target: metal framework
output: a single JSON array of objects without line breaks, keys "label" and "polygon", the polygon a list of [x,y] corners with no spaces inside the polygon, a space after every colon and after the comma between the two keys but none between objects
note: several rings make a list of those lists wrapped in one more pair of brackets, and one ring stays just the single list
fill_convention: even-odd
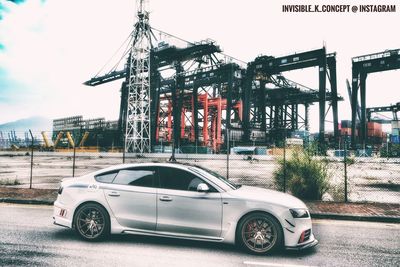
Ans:
[{"label": "metal framework", "polygon": [[[337,101],[343,99],[337,95],[336,84],[336,67],[335,54],[325,54],[325,48],[280,58],[260,57],[250,63],[246,69],[221,57],[221,49],[211,39],[202,42],[190,44],[182,49],[162,42],[150,50],[149,70],[145,69],[150,76],[143,81],[148,83],[151,96],[150,103],[151,131],[147,132],[150,148],[161,142],[171,143],[177,148],[186,145],[206,146],[217,152],[226,145],[229,131],[229,140],[247,143],[254,141],[269,143],[278,141],[291,131],[303,128],[308,131],[308,106],[317,101],[323,106],[320,124],[322,133],[320,136],[324,137],[325,101],[330,101],[333,110],[335,130],[335,137],[338,138],[337,119]],[[124,129],[125,117],[128,113],[127,103],[129,79],[133,75],[129,75],[128,67],[121,71],[114,71],[101,77],[96,77],[85,83],[93,86],[126,77],[121,89],[120,129]],[[320,66],[320,83],[319,90],[308,88],[288,80],[280,74],[280,72],[312,66]],[[330,92],[325,89],[326,73],[332,86]],[[136,63],[130,55],[127,62]],[[304,113],[300,110],[299,105],[304,105]]]},{"label": "metal framework", "polygon": [[[385,71],[399,69],[400,67],[400,48],[395,50],[388,50],[383,52],[367,55],[352,58],[352,90],[351,94],[352,120],[351,143],[353,148],[356,148],[358,141],[364,148],[367,138],[367,130],[366,121],[367,117],[366,102],[366,79],[368,74]],[[360,131],[359,140],[356,140],[355,130],[356,130],[357,105],[358,99],[358,91],[360,90],[361,107],[360,122]]]},{"label": "metal framework", "polygon": [[143,0],[140,0],[138,13],[137,14],[138,21],[132,34],[133,40],[128,62],[127,93],[127,106],[125,132],[125,139],[124,148],[126,152],[146,153],[151,151],[150,140],[150,72],[149,68],[150,64],[150,51],[152,47],[151,36],[151,29],[149,25],[149,13],[143,9]]},{"label": "metal framework", "polygon": [[[400,112],[400,102],[397,103],[393,105],[378,107],[371,107],[366,109],[367,117],[368,122],[374,121],[372,122],[387,123],[391,123],[391,121],[393,120],[397,121],[398,119],[399,118],[397,113]],[[370,116],[374,113],[381,113],[384,112],[390,112],[392,113],[392,120],[378,119],[373,118]]]},{"label": "metal framework", "polygon": [[[320,144],[324,144],[326,108],[325,101],[329,101],[332,107],[335,143],[337,145],[339,138],[337,101],[343,100],[337,93],[336,70],[336,61],[335,54],[326,54],[325,48],[299,53],[277,58],[269,56],[262,56],[257,58],[252,62],[248,64],[245,91],[243,97],[244,101],[243,108],[243,121],[244,141],[250,140],[250,133],[252,126],[252,117],[257,121],[260,116],[261,131],[270,133],[273,139],[281,139],[286,132],[290,132],[286,129],[293,130],[298,128],[298,105],[303,104],[305,108],[304,117],[302,117],[305,129],[308,129],[308,106],[314,102],[319,102],[319,138]],[[305,88],[295,83],[290,83],[281,76],[281,72],[311,67],[318,66],[319,80],[319,90],[314,90],[309,88]],[[264,86],[269,84],[272,84],[281,89],[267,90]],[[326,87],[326,79],[327,75],[330,83],[330,92]],[[269,118],[270,125],[268,130],[266,122]],[[269,112],[265,111],[265,107],[269,107]],[[255,85],[255,81],[258,81],[258,85]]]},{"label": "metal framework", "polygon": [[[166,46],[154,50],[155,63],[153,71],[158,70],[159,80],[158,84],[154,84],[154,95],[156,113],[154,117],[156,121],[152,124],[156,130],[152,134],[155,145],[161,139],[173,143],[175,148],[187,144],[206,146],[218,152],[226,137],[227,133],[226,129],[230,127],[230,123],[236,119],[234,110],[240,109],[239,94],[237,93],[242,70],[236,63],[228,63],[219,57],[220,49],[211,39],[199,43],[191,44],[185,48],[178,48],[171,46]],[[171,76],[165,75],[164,71],[173,69],[175,73]]]},{"label": "metal framework", "polygon": [[[226,140],[248,143],[256,140],[265,144],[280,140],[291,131],[303,128],[308,131],[308,106],[317,101],[320,106],[320,139],[323,144],[325,131],[324,124],[326,114],[325,102],[329,101],[333,109],[335,141],[338,142],[337,101],[343,99],[337,95],[336,80],[336,63],[335,54],[326,54],[325,48],[278,58],[265,56],[257,58],[244,69],[231,58],[223,55],[221,49],[211,39],[197,43],[188,43],[186,47],[178,47],[161,41],[153,48],[152,39],[156,39],[150,27],[148,14],[143,7],[143,0],[140,0],[137,22],[132,35],[132,43],[127,62],[123,70],[114,70],[102,76],[95,76],[84,84],[94,86],[124,78],[121,89],[121,97],[118,127],[122,137],[119,143],[124,145],[127,152],[145,153],[150,151],[161,141],[170,142],[175,149],[186,145],[205,146],[217,152],[226,146]],[[280,72],[310,67],[319,66],[319,90],[308,88],[286,79],[282,76]],[[330,92],[326,88],[326,78],[327,74],[330,82]],[[299,105],[304,105],[304,114],[300,112]]]}]

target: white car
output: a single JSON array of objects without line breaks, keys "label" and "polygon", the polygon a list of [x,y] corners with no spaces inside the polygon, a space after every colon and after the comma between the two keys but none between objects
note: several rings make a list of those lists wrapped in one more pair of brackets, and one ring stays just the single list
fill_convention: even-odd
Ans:
[{"label": "white car", "polygon": [[291,195],[271,190],[254,187],[236,185],[223,177],[209,170],[195,166],[169,163],[150,163],[146,164],[129,164],[115,166],[91,173],[78,178],[63,179],[55,204],[53,217],[55,224],[75,229],[82,238],[88,240],[99,240],[110,234],[137,234],[211,241],[237,244],[252,253],[263,254],[282,246],[288,249],[302,249],[314,246],[318,243],[313,234],[310,214],[304,203]]}]

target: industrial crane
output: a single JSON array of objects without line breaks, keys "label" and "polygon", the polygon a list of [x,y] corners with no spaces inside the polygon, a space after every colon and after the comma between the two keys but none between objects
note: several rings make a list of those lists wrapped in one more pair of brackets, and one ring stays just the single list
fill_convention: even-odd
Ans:
[{"label": "industrial crane", "polygon": [[400,112],[400,102],[397,103],[389,106],[371,107],[366,109],[367,116],[367,120],[369,121],[373,121],[383,123],[391,123],[392,120],[386,119],[388,120],[383,119],[379,119],[371,118],[372,113],[391,112],[392,114],[392,119],[395,121],[399,120],[397,119],[399,118],[397,113]]},{"label": "industrial crane", "polygon": [[352,130],[351,139],[352,147],[355,148],[357,144],[355,132],[356,128],[356,120],[358,109],[357,105],[358,99],[358,91],[360,91],[360,104],[361,108],[360,115],[360,132],[359,143],[364,148],[367,137],[367,120],[366,97],[366,79],[369,74],[374,73],[392,70],[400,69],[400,49],[394,49],[392,50],[388,50],[381,52],[352,58],[352,95],[351,99],[352,115]]},{"label": "industrial crane", "polygon": [[147,153],[151,150],[150,133],[150,51],[153,46],[151,38],[155,38],[153,33],[149,24],[149,12],[145,10],[144,0],[137,0],[138,5],[137,17],[137,21],[131,34],[131,44],[128,53],[128,58],[126,66],[124,70],[112,71],[103,76],[97,76],[84,83],[86,85],[95,86],[122,78],[126,78],[121,90],[121,104],[119,124],[119,130],[124,133],[123,143],[125,152]]},{"label": "industrial crane", "polygon": [[[253,136],[262,142],[269,142],[275,140],[275,132],[282,131],[283,127],[293,130],[298,129],[298,118],[303,119],[306,130],[308,125],[308,105],[318,101],[320,108],[320,139],[324,138],[324,126],[326,114],[325,101],[331,102],[334,120],[335,137],[338,137],[337,120],[337,102],[342,98],[337,94],[336,81],[336,66],[335,55],[326,53],[325,48],[276,58],[270,56],[258,58],[249,64],[224,54],[218,45],[212,40],[196,43],[192,43],[150,27],[148,13],[145,9],[143,0],[138,1],[137,21],[128,40],[128,49],[123,54],[123,60],[127,59],[123,69],[118,69],[119,63],[110,71],[104,75],[97,75],[83,84],[90,86],[96,86],[120,79],[125,79],[122,84],[118,130],[121,134],[119,143],[124,145],[124,152],[146,153],[161,140],[165,140],[177,148],[186,145],[210,147],[216,152],[230,139],[248,144]],[[320,84],[318,90],[310,89],[285,79],[280,72],[316,66],[321,70],[319,74]],[[184,42],[186,47],[177,46],[160,41],[162,34]],[[299,114],[297,105],[305,105],[304,120]],[[330,92],[326,87],[326,75],[330,84]],[[266,85],[273,85],[278,90],[269,90]],[[156,38],[152,31],[160,33],[160,39]],[[248,66],[245,70],[243,63]]]}]

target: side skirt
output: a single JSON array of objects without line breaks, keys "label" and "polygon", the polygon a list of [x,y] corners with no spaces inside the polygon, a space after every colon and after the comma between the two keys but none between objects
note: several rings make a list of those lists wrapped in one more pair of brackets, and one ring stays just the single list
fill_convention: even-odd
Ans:
[{"label": "side skirt", "polygon": [[223,242],[224,240],[223,238],[219,237],[214,237],[202,236],[183,234],[174,234],[167,232],[146,231],[144,230],[125,230],[121,233],[132,234],[142,235],[153,236],[164,237],[181,239],[185,239],[202,241]]}]

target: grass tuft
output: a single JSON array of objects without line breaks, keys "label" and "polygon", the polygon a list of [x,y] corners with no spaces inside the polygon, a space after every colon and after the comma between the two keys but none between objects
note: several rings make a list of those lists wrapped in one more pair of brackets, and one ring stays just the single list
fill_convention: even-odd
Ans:
[{"label": "grass tuft", "polygon": [[16,178],[12,179],[8,178],[4,179],[0,179],[0,185],[5,186],[15,185],[19,185],[22,183]]}]

